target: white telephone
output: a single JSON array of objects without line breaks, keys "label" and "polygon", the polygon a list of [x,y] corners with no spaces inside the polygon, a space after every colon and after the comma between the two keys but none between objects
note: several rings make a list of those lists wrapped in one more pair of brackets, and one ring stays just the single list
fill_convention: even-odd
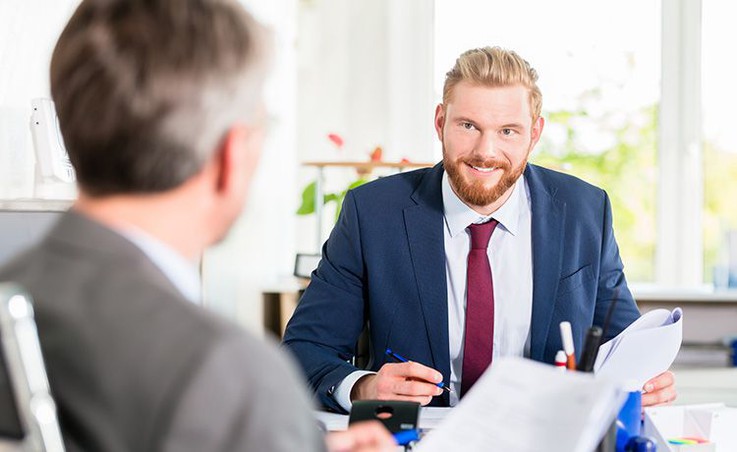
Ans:
[{"label": "white telephone", "polygon": [[75,197],[75,172],[65,149],[59,127],[53,101],[47,98],[38,98],[31,100],[32,110],[30,125],[31,129],[36,158],[36,196],[44,198],[55,198],[67,199]]}]

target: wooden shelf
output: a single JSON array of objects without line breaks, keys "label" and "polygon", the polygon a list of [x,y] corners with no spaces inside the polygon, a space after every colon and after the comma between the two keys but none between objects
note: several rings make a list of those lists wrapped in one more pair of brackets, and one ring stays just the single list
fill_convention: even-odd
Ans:
[{"label": "wooden shelf", "polygon": [[315,167],[322,171],[325,168],[355,168],[359,174],[366,175],[371,174],[376,168],[385,168],[396,169],[400,171],[407,169],[413,169],[431,167],[436,163],[422,162],[387,162],[381,161],[377,162],[371,161],[307,161],[302,163],[303,166]]},{"label": "wooden shelf", "polygon": [[421,168],[434,166],[436,163],[420,162],[396,162],[350,161],[308,161],[301,163],[305,166],[320,167],[340,167],[363,168],[369,169],[380,168],[396,168],[400,169],[407,168]]}]

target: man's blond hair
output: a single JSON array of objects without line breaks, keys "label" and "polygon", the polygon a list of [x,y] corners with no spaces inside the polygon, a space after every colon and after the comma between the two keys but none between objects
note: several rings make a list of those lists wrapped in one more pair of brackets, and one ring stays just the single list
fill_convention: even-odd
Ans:
[{"label": "man's blond hair", "polygon": [[466,51],[458,57],[454,66],[446,75],[443,93],[443,103],[447,104],[452,96],[453,89],[460,81],[466,81],[479,85],[493,87],[510,86],[519,84],[527,88],[529,93],[530,108],[534,122],[540,117],[542,105],[542,94],[537,85],[538,76],[536,70],[525,60],[513,51],[497,47],[485,47]]}]

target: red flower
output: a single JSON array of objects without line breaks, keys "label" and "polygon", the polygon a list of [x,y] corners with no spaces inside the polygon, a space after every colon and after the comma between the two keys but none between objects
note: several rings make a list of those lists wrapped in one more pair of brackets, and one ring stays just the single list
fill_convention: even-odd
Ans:
[{"label": "red flower", "polygon": [[377,146],[370,155],[370,161],[375,162],[381,162],[382,160],[383,151],[381,147]]},{"label": "red flower", "polygon": [[333,142],[338,149],[342,149],[344,142],[344,140],[337,134],[331,133],[326,137],[332,142]]}]

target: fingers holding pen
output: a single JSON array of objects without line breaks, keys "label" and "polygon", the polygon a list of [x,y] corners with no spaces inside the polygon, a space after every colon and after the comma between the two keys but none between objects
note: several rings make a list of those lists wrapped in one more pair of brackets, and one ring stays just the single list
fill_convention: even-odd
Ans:
[{"label": "fingers holding pen", "polygon": [[372,399],[385,400],[402,400],[419,402],[423,405],[427,405],[433,397],[442,394],[442,389],[436,385],[442,381],[442,375],[433,369],[415,362],[408,362],[404,363],[387,363],[374,375],[368,375],[360,379],[354,387],[352,400]]},{"label": "fingers holding pen", "polygon": [[429,404],[433,396],[441,395],[442,391],[436,384],[442,381],[442,375],[435,370],[415,362],[408,362],[404,363],[389,363],[382,366],[377,375],[377,399],[406,400],[416,401],[424,405]]}]

